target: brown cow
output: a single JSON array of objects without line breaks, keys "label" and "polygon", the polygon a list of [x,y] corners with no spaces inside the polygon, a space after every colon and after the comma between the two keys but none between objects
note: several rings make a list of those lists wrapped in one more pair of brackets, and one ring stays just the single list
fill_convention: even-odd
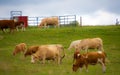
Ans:
[{"label": "brown cow", "polygon": [[97,52],[91,52],[84,54],[79,54],[78,52],[76,62],[74,63],[72,68],[74,72],[75,71],[76,72],[79,67],[81,70],[84,65],[86,68],[87,73],[88,71],[88,65],[91,64],[89,65],[94,65],[98,63],[100,63],[102,65],[102,69],[104,73],[106,71],[106,67],[105,62],[106,56],[105,52],[99,51]]},{"label": "brown cow", "polygon": [[0,20],[0,27],[3,32],[5,32],[4,29],[10,28],[10,32],[11,34],[14,30],[15,29],[15,25],[14,20]]},{"label": "brown cow", "polygon": [[24,53],[26,49],[26,47],[27,47],[25,43],[21,43],[17,45],[16,45],[14,50],[13,53],[14,57],[17,53],[23,52]]}]

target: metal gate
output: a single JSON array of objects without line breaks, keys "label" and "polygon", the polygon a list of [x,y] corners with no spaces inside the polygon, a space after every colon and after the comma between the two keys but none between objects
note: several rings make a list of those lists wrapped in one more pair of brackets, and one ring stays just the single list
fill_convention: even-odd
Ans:
[{"label": "metal gate", "polygon": [[[67,26],[70,25],[72,23],[73,25],[76,25],[76,15],[65,15],[65,16],[57,16],[59,18],[59,24],[60,26]],[[46,16],[41,16],[41,17],[28,17],[28,23],[30,26],[38,26],[41,23],[41,21],[43,18],[46,18]],[[53,17],[53,16],[47,16],[47,17]],[[55,16],[54,17],[55,17]],[[74,23],[74,24],[73,23]]]},{"label": "metal gate", "polygon": [[[71,25],[71,24],[76,25],[76,15],[65,15],[65,16],[59,16],[59,23],[61,26],[65,26],[65,25]],[[74,23],[74,24],[73,24]]]}]

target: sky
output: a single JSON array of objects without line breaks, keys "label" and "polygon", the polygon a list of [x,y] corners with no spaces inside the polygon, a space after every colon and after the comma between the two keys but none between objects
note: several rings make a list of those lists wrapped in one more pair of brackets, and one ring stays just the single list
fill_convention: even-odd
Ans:
[{"label": "sky", "polygon": [[116,23],[116,19],[120,20],[120,0],[0,0],[0,10],[1,8],[0,15],[0,19],[1,17],[3,18],[10,17],[10,11],[22,11],[22,15],[25,16],[33,17],[44,16],[57,16],[72,15],[76,15],[77,17],[78,22],[80,20],[80,16],[82,17],[83,25],[107,25],[114,24]]}]

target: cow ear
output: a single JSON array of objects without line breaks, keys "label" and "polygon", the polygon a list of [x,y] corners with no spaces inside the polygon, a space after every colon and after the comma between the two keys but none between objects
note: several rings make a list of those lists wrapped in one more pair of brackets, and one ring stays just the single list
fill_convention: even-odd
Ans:
[{"label": "cow ear", "polygon": [[36,50],[38,50],[39,46],[38,47],[37,45]]}]

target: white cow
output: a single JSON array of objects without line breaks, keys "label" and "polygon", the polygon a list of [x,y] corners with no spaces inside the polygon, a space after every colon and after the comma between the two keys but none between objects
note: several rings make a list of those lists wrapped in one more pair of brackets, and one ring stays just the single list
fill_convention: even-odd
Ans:
[{"label": "white cow", "polygon": [[74,49],[76,49],[79,44],[81,40],[74,40],[76,41],[72,41],[68,49],[69,50],[73,48]]}]

